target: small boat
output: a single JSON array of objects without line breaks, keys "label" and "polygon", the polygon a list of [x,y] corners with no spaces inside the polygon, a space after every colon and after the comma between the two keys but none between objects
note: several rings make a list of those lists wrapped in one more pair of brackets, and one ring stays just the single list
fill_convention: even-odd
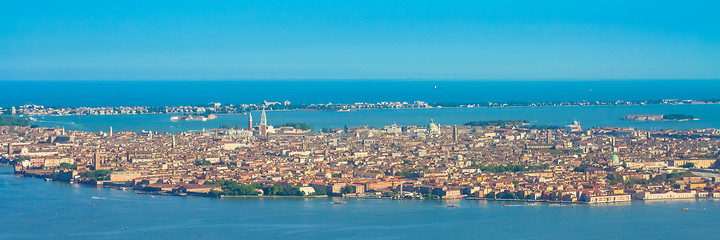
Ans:
[{"label": "small boat", "polygon": [[446,207],[460,207],[460,205],[458,204],[448,204],[450,205],[446,205]]},{"label": "small boat", "polygon": [[45,178],[45,182],[46,181],[50,182],[48,181],[54,181],[50,178]]},{"label": "small boat", "polygon": [[90,198],[95,199],[102,200],[107,198],[94,196]]},{"label": "small boat", "polygon": [[689,211],[689,208],[684,208],[681,210],[685,211]]},{"label": "small boat", "polygon": [[331,203],[336,204],[345,204],[348,202],[340,201],[334,201]]}]

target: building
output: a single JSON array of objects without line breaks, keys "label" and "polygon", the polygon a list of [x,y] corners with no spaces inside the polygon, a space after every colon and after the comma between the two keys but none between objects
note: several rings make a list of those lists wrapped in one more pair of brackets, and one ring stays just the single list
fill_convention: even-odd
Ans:
[{"label": "building", "polygon": [[268,131],[267,124],[267,119],[265,111],[265,109],[263,109],[261,115],[261,120],[259,128],[260,136],[265,137],[267,136],[267,129]]},{"label": "building", "polygon": [[452,129],[453,135],[453,141],[457,141],[458,139],[458,133],[457,126],[453,125]]},{"label": "building", "polygon": [[674,160],[669,160],[668,162],[668,166],[670,166],[679,167],[689,163],[692,163],[695,168],[707,168],[713,165],[717,160],[715,159],[676,159]]},{"label": "building", "polygon": [[121,171],[117,172],[114,172],[110,174],[110,181],[113,182],[124,182],[131,181],[137,178],[140,178],[141,176],[140,172],[136,171]]},{"label": "building", "polygon": [[440,133],[440,129],[438,125],[434,123],[434,121],[432,118],[431,121],[428,125],[428,130],[430,135],[439,135]]},{"label": "building", "polygon": [[315,189],[312,187],[299,187],[300,192],[301,191],[306,195],[313,195],[315,193]]},{"label": "building", "polygon": [[696,197],[696,193],[695,189],[690,191],[680,192],[671,191],[655,192],[648,192],[642,191],[631,194],[633,199],[644,200],[654,200],[671,199],[694,198]]},{"label": "building", "polygon": [[631,201],[632,197],[628,194],[616,195],[591,196],[589,196],[585,194],[583,194],[580,200],[587,203],[605,203],[624,202]]},{"label": "building", "polygon": [[393,125],[389,126],[385,126],[385,128],[384,128],[387,133],[402,133],[402,128],[400,128],[394,123]]},{"label": "building", "polygon": [[567,125],[564,128],[565,132],[568,133],[581,132],[582,130],[582,129],[579,123],[575,120],[574,122],[573,120],[573,124]]}]

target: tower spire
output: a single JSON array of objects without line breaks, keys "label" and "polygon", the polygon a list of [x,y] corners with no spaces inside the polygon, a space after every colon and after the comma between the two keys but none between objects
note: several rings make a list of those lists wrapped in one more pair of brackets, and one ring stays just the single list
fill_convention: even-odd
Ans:
[{"label": "tower spire", "polygon": [[265,111],[265,109],[263,109],[261,115],[261,120],[259,128],[260,132],[260,136],[265,137],[267,136],[267,130],[268,128],[267,123],[267,119]]},{"label": "tower spire", "polygon": [[267,119],[265,109],[263,109],[261,113],[261,120],[260,125],[266,126],[267,124]]}]

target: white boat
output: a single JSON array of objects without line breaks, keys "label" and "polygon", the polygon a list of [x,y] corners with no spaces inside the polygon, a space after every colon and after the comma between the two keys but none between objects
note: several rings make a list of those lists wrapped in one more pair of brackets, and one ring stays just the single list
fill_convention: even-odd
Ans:
[{"label": "white boat", "polygon": [[348,202],[340,201],[334,201],[331,203],[336,204],[345,204]]},{"label": "white boat", "polygon": [[450,205],[446,205],[446,207],[460,207],[460,205],[458,204],[448,204]]}]

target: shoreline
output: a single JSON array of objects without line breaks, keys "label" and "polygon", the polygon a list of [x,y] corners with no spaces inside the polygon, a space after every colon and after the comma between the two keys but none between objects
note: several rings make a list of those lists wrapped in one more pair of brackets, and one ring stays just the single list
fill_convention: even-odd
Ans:
[{"label": "shoreline", "polygon": [[[265,111],[272,112],[289,112],[294,111],[317,112],[347,112],[369,110],[400,110],[423,109],[461,109],[490,108],[542,108],[565,107],[607,107],[630,106],[665,106],[663,105],[674,106],[713,105],[720,105],[720,102],[711,102],[709,103],[675,103],[631,104],[593,104],[595,105],[577,104],[539,105],[505,106],[493,106],[463,107],[460,106],[448,107],[439,106],[435,107],[411,107],[389,108],[380,107],[376,108],[354,108],[348,109],[344,108],[329,110],[314,109],[310,108],[286,109],[265,109]],[[189,113],[181,112],[172,112],[168,113],[156,112],[150,113],[130,113],[108,114],[31,114],[5,115],[3,116],[31,117],[42,117],[49,116],[53,117],[58,116],[112,116],[135,115],[186,115]],[[227,115],[231,116],[240,115],[244,115],[247,113],[260,111],[263,109],[254,109],[245,112],[231,113],[223,113],[209,112],[209,114],[220,115]],[[115,108],[113,107],[96,107],[99,108]],[[131,106],[134,107],[148,107],[146,106]],[[176,106],[162,106],[165,107],[178,107]],[[339,111],[341,110],[349,110],[347,111]],[[84,107],[76,107],[79,108],[86,108]]]},{"label": "shoreline", "polygon": [[[359,199],[366,200],[371,199],[401,201],[433,201],[442,202],[471,201],[513,202],[522,203],[532,203],[521,205],[509,205],[505,204],[506,207],[527,206],[533,206],[538,203],[546,204],[550,206],[571,205],[590,205],[613,204],[630,204],[633,202],[654,202],[700,200],[710,200],[714,201],[719,199],[711,197],[694,197],[661,199],[632,199],[628,201],[600,202],[570,201],[528,200],[530,199],[498,199],[490,198],[468,197],[445,199],[394,199],[391,197],[378,197],[356,196],[350,197],[342,196],[320,195],[298,196],[282,196],[260,195],[239,195],[231,196],[223,195],[219,197],[211,197],[204,194],[195,194],[191,193],[181,194],[164,191],[147,191],[136,189],[132,186],[123,186],[123,184],[111,185],[96,185],[81,181],[75,182],[70,182],[44,175],[35,175],[24,173],[13,172],[14,175],[19,175],[24,178],[28,177],[55,181],[70,184],[74,184],[91,187],[112,189],[124,192],[131,189],[133,194],[156,195],[175,197],[200,197],[212,199],[331,199],[335,198],[350,199]],[[0,168],[7,167],[11,165],[4,165],[0,164]]]}]

